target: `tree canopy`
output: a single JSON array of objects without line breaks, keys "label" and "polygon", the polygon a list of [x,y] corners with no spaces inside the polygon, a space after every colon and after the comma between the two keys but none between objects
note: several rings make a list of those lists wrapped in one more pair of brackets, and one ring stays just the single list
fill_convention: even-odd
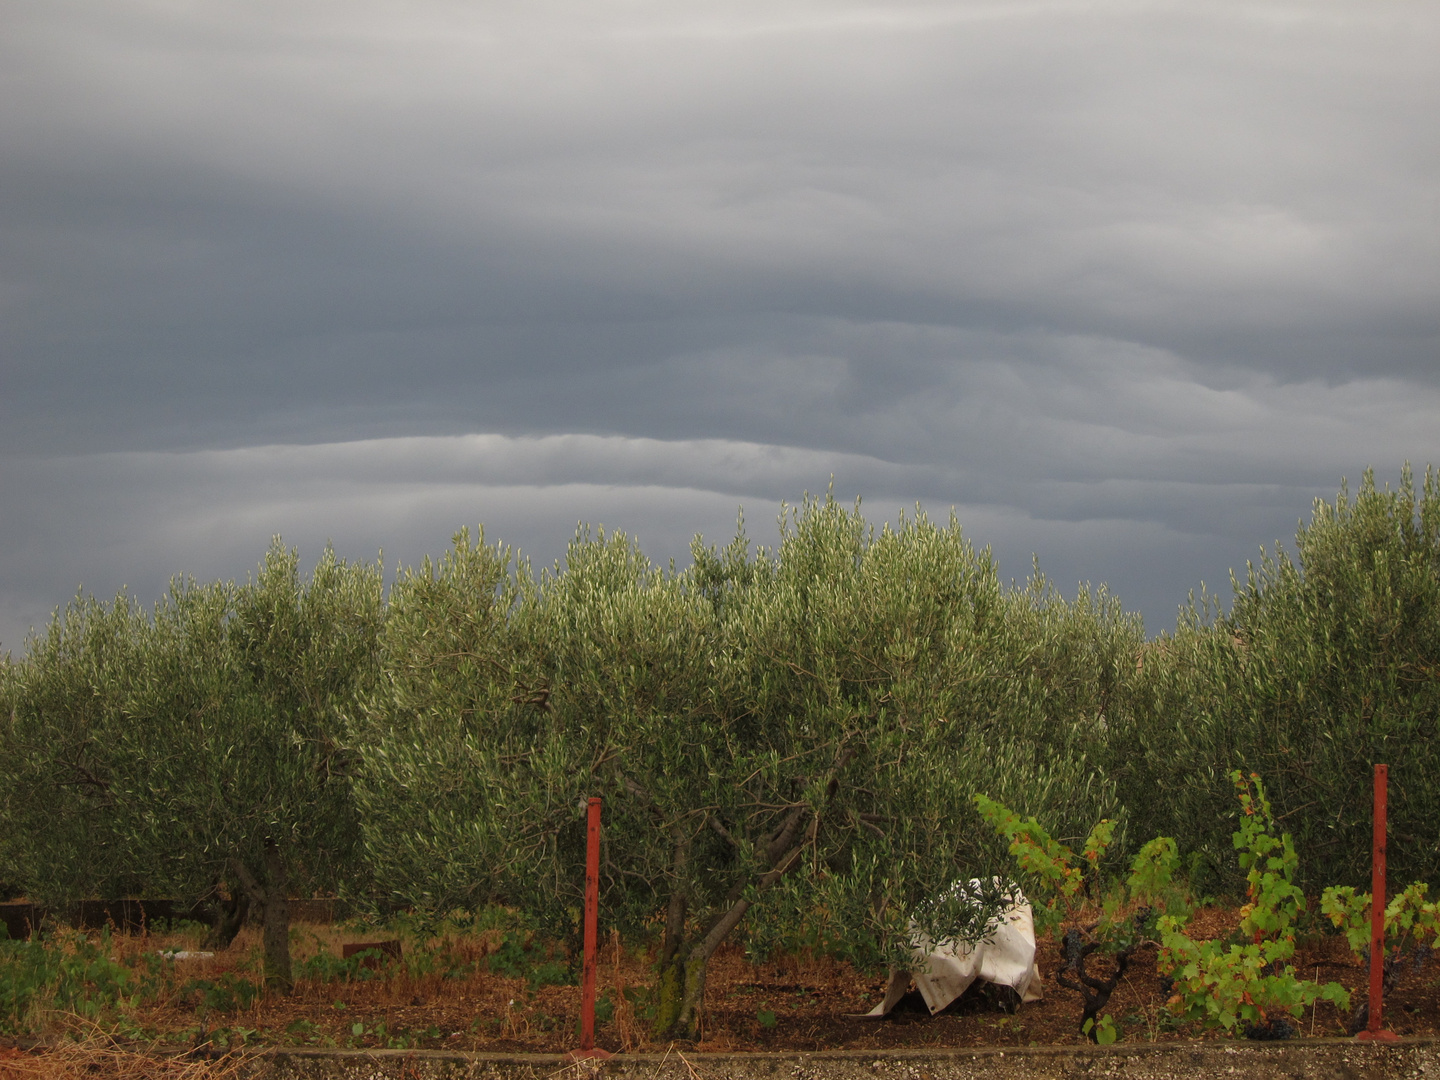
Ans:
[{"label": "tree canopy", "polygon": [[350,785],[351,757],[346,738],[359,693],[374,677],[382,594],[379,568],[346,564],[327,551],[307,583],[299,579],[297,554],[274,544],[254,580],[242,586],[177,581],[149,618],[124,594],[109,605],[82,599],[71,605],[13,677],[11,722],[6,733],[6,803],[20,822],[13,850],[28,888],[43,901],[90,895],[201,896],[224,889],[264,914],[267,977],[281,986],[290,983],[287,900],[294,889],[334,889],[361,861]]}]

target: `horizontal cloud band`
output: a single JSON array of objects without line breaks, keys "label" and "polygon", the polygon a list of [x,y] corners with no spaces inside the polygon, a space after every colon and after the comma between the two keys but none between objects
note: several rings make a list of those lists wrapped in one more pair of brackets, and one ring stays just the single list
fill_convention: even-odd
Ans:
[{"label": "horizontal cloud band", "polygon": [[0,647],[18,652],[27,628],[40,626],[77,586],[106,597],[124,585],[146,603],[159,596],[171,574],[243,578],[276,532],[312,560],[328,540],[347,558],[374,558],[383,547],[389,567],[443,551],[451,534],[464,525],[484,524],[488,539],[511,543],[543,565],[559,557],[579,521],[636,535],[652,558],[684,561],[691,536],[722,543],[733,534],[738,511],[746,512],[748,534],[758,543],[774,542],[778,504],[825,491],[833,481],[838,498],[864,496],[867,515],[877,524],[920,502],[934,516],[946,517],[953,507],[976,545],[992,546],[1006,575],[1024,577],[1034,552],[1059,585],[1107,581],[1158,630],[1172,623],[1175,606],[1203,577],[1213,587],[1263,543],[1287,538],[1315,495],[1330,495],[1339,476],[1309,487],[1157,478],[1017,481],[1008,499],[958,498],[968,487],[963,464],[889,462],[876,456],[724,439],[668,440],[610,435],[564,434],[530,437],[486,433],[183,452],[133,452],[10,461],[3,467],[10,509],[0,530]]}]

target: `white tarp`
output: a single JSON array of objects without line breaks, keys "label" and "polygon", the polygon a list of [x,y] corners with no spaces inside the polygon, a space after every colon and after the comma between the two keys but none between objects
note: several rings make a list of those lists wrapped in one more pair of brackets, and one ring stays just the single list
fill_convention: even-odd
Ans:
[{"label": "white tarp", "polygon": [[912,969],[891,971],[884,998],[867,1016],[877,1018],[887,1015],[908,990],[913,980],[933,1015],[952,1003],[977,979],[1014,988],[1023,1003],[1041,1000],[1041,979],[1036,958],[1036,946],[1032,907],[1018,892],[1013,904],[997,918],[987,938],[977,943],[951,942],[935,947],[927,935],[917,932],[912,948]]}]

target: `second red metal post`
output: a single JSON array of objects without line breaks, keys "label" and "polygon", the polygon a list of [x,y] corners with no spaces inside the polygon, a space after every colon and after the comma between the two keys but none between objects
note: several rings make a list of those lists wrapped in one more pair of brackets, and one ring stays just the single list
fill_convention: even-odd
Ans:
[{"label": "second red metal post", "polygon": [[1394,1041],[1394,1034],[1382,1028],[1384,959],[1386,953],[1384,923],[1385,909],[1387,904],[1386,865],[1387,830],[1386,816],[1388,777],[1388,765],[1377,763],[1374,767],[1374,796],[1372,849],[1372,899],[1369,982],[1367,1028],[1358,1037],[1363,1040]]},{"label": "second red metal post", "polygon": [[580,1048],[581,1052],[593,1050],[594,1044],[597,956],[600,833],[602,798],[591,797],[588,804],[586,886],[583,930],[584,936]]}]

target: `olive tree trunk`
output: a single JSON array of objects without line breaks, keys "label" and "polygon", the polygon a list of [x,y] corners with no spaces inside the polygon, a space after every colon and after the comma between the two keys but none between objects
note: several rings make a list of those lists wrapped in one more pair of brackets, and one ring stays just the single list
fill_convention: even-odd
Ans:
[{"label": "olive tree trunk", "polygon": [[[743,897],[752,878],[744,875],[732,885],[721,910],[698,940],[686,950],[680,945],[685,915],[685,896],[673,894],[667,912],[666,931],[659,972],[655,1032],[656,1038],[696,1040],[699,1034],[708,963],[717,949],[743,920],[753,902]],[[807,835],[813,836],[820,815],[805,805],[792,807],[768,847],[769,869],[756,880],[756,892],[763,892],[781,878],[799,859]],[[832,772],[826,795],[828,799],[834,795],[839,773],[851,756],[847,751]],[[682,867],[688,852],[677,846],[676,865]],[[808,818],[813,828],[801,828]]]},{"label": "olive tree trunk", "polygon": [[229,890],[228,898],[221,893],[221,887],[218,882],[215,891],[215,913],[210,930],[203,941],[203,948],[220,950],[227,949],[243,926],[249,912],[250,904],[250,894],[238,884]]},{"label": "olive tree trunk", "polygon": [[266,837],[265,844],[263,886],[239,859],[233,861],[234,869],[250,896],[252,906],[261,909],[263,924],[264,979],[266,988],[287,994],[293,989],[293,980],[289,938],[290,916],[288,898],[288,879],[281,850],[273,837]]}]

